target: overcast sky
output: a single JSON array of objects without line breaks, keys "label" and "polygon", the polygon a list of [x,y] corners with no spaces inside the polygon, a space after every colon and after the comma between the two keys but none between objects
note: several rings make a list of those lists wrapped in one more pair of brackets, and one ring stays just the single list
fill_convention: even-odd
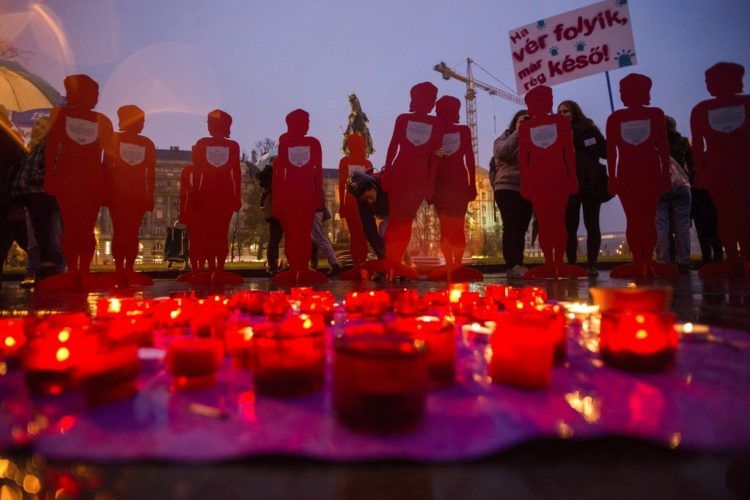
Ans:
[{"label": "overcast sky", "polygon": [[[121,104],[138,104],[148,113],[144,132],[159,146],[188,148],[205,133],[205,113],[219,107],[234,116],[232,135],[248,153],[255,141],[284,132],[284,116],[299,106],[311,114],[311,134],[321,139],[326,168],[337,167],[342,134],[350,111],[347,94],[356,92],[368,117],[375,145],[374,166],[382,166],[396,115],[408,110],[410,86],[427,79],[437,85],[441,93],[463,98],[465,85],[454,80],[444,81],[432,68],[440,60],[464,74],[469,56],[506,84],[515,89],[507,31],[534,21],[593,3],[587,0],[488,1],[388,0],[370,2],[254,0],[51,0],[40,2],[17,0],[0,4],[0,35],[28,52],[24,64],[62,91],[62,77],[73,72],[86,72],[101,84],[100,110],[112,118]],[[616,107],[620,107],[617,91],[618,80],[635,70],[653,77],[652,103],[677,119],[679,129],[687,136],[690,108],[705,97],[704,69],[723,59],[750,67],[750,0],[630,0],[638,66],[611,72]],[[555,100],[574,99],[602,129],[610,111],[604,73],[554,86]],[[477,95],[480,165],[487,165],[493,139],[503,131],[517,106],[481,92]],[[601,223],[606,231],[622,230],[625,222],[617,199],[604,206]],[[502,87],[493,77],[474,67],[475,78]]]}]

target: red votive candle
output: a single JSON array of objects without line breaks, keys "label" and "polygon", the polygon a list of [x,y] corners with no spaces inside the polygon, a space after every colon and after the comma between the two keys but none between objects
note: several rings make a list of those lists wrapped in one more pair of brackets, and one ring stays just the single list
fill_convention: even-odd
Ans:
[{"label": "red votive candle", "polygon": [[407,289],[409,290],[404,290],[395,298],[394,305],[394,312],[399,316],[417,316],[426,313],[427,308],[418,291],[413,289]]},{"label": "red votive candle", "polygon": [[111,344],[127,344],[134,343],[142,347],[148,347],[153,345],[153,332],[154,326],[152,318],[142,313],[126,314],[112,319],[106,323],[107,339]]},{"label": "red votive candle", "polygon": [[556,304],[543,304],[534,306],[542,318],[546,319],[550,336],[555,340],[555,347],[554,358],[555,364],[562,364],[567,358],[567,336],[568,328],[566,324],[563,308]]},{"label": "red votive candle", "polygon": [[228,304],[229,309],[238,309],[244,313],[255,315],[261,315],[265,312],[263,308],[266,297],[266,292],[255,290],[246,290],[234,293],[230,298]]},{"label": "red votive candle", "polygon": [[9,363],[14,363],[18,361],[20,354],[26,343],[26,336],[24,328],[26,323],[25,319],[21,318],[0,319],[0,352],[2,359]]},{"label": "red votive candle", "polygon": [[506,299],[518,297],[518,290],[511,286],[501,285],[486,285],[484,291],[485,297],[493,300],[496,304],[501,305],[505,304]]},{"label": "red votive candle", "polygon": [[535,305],[540,305],[545,303],[548,297],[546,290],[540,287],[524,287],[518,290],[518,300],[522,301],[524,304]]},{"label": "red votive candle", "polygon": [[608,311],[603,313],[601,318],[600,341],[599,347],[602,358],[610,365],[629,371],[660,371],[668,369],[673,365],[678,344],[678,334],[674,328],[675,314],[666,312],[658,313],[641,313],[626,311]]},{"label": "red votive candle", "polygon": [[335,298],[332,293],[325,291],[327,292],[311,293],[303,296],[300,301],[300,313],[311,315],[319,315],[323,317],[326,323],[330,323],[333,319]]},{"label": "red votive candle", "polygon": [[269,320],[280,320],[287,314],[290,309],[290,305],[286,295],[283,291],[275,291],[273,292],[269,292],[263,305],[264,313]]},{"label": "red votive candle", "polygon": [[323,386],[325,375],[325,326],[320,316],[302,314],[283,321],[274,328],[255,332],[254,339],[255,344],[254,379],[255,387],[258,393],[272,396],[285,397],[301,395],[317,391]]},{"label": "red votive candle", "polygon": [[231,356],[234,366],[241,369],[252,370],[255,357],[254,351],[255,347],[255,336],[256,332],[266,332],[275,328],[274,323],[265,321],[260,323],[256,323],[252,325],[247,323],[236,323],[228,326],[225,338],[225,342],[227,353]]},{"label": "red votive candle", "polygon": [[199,300],[195,304],[190,322],[191,334],[197,337],[211,337],[221,339],[224,335],[226,320],[229,313],[225,303],[219,296],[213,296],[203,300]]},{"label": "red votive candle", "polygon": [[77,373],[77,377],[84,392],[89,406],[95,406],[133,397],[137,392],[136,380],[140,371],[137,346],[129,345],[110,350],[104,350],[97,352],[80,363]]},{"label": "red votive candle", "polygon": [[442,316],[450,313],[450,303],[448,290],[440,290],[439,291],[429,292],[423,296],[423,302],[432,313],[433,315]]},{"label": "red votive candle", "polygon": [[401,336],[414,338],[425,343],[427,348],[426,358],[428,367],[429,383],[430,388],[435,389],[446,387],[453,384],[455,375],[456,348],[455,327],[453,322],[433,316],[422,316],[415,318],[399,318],[389,325],[390,332]]},{"label": "red votive candle", "polygon": [[362,299],[364,295],[363,293],[354,291],[356,292],[349,292],[346,296],[344,303],[344,308],[347,313],[360,313],[362,308]]},{"label": "red votive candle", "polygon": [[336,414],[345,425],[361,431],[376,433],[392,433],[408,430],[420,424],[424,417],[428,379],[426,356],[426,347],[423,341],[392,335],[352,335],[336,339],[334,350],[333,391],[333,403]]},{"label": "red votive candle", "polygon": [[362,294],[361,299],[361,311],[364,318],[372,320],[380,319],[385,312],[391,307],[391,297],[386,291],[370,291]]},{"label": "red votive candle", "polygon": [[211,338],[183,338],[174,340],[167,346],[166,361],[167,370],[174,378],[174,388],[179,389],[197,389],[211,386],[215,381],[215,376],[222,363],[223,354],[221,341]]},{"label": "red votive candle", "polygon": [[23,364],[27,386],[32,393],[47,395],[56,395],[70,390],[74,384],[74,371],[78,363],[97,347],[97,339],[93,336],[86,335],[85,327],[74,327],[48,328],[39,336],[30,341],[23,358]]},{"label": "red votive candle", "polygon": [[471,316],[474,321],[482,322],[485,321],[493,320],[495,316],[500,312],[497,304],[492,298],[486,297],[481,297],[476,299],[471,309]]},{"label": "red votive candle", "polygon": [[555,343],[556,339],[549,334],[549,320],[537,314],[504,313],[497,316],[497,327],[491,338],[492,357],[488,370],[493,382],[507,384],[526,389],[548,388],[551,378]]}]

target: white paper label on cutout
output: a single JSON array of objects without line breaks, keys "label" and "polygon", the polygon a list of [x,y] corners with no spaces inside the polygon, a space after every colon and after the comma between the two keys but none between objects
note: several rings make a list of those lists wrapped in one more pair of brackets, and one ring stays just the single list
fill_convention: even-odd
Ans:
[{"label": "white paper label on cutout", "polygon": [[460,147],[461,143],[460,132],[455,132],[453,133],[448,133],[444,134],[443,139],[442,147],[443,151],[446,156],[450,156],[454,154]]},{"label": "white paper label on cutout", "polygon": [[66,117],[66,133],[73,141],[81,145],[87,145],[95,142],[98,136],[98,122],[85,120],[71,117]]},{"label": "white paper label on cutout", "polygon": [[533,144],[538,147],[543,148],[547,148],[556,142],[558,135],[557,124],[548,124],[530,128],[530,137]]},{"label": "white paper label on cutout", "polygon": [[309,163],[311,156],[310,146],[298,146],[296,147],[288,147],[288,155],[290,163],[295,166],[299,168]]},{"label": "white paper label on cutout", "polygon": [[733,106],[720,108],[708,111],[708,118],[710,127],[715,131],[725,133],[730,133],[737,129],[745,123],[745,107],[741,105]]},{"label": "white paper label on cutout", "polygon": [[141,164],[145,158],[145,148],[144,146],[128,143],[121,142],[119,145],[119,155],[124,162],[132,166]]},{"label": "white paper label on cutout", "polygon": [[416,146],[422,145],[428,142],[430,138],[432,130],[432,124],[422,123],[424,122],[408,121],[406,129],[406,137],[410,143]]},{"label": "white paper label on cutout", "polygon": [[584,146],[588,147],[591,146],[595,145],[597,142],[597,141],[595,137],[590,137],[592,138],[585,139],[584,142]]},{"label": "white paper label on cutout", "polygon": [[209,164],[217,168],[222,166],[226,164],[229,158],[229,148],[224,146],[206,146],[206,159]]},{"label": "white paper label on cutout", "polygon": [[365,166],[361,165],[349,165],[349,169],[348,171],[350,176],[356,172],[363,173],[366,171]]},{"label": "white paper label on cutout", "polygon": [[651,134],[651,121],[647,119],[645,120],[635,120],[621,123],[620,128],[621,137],[628,144],[636,146],[641,144],[649,138]]}]

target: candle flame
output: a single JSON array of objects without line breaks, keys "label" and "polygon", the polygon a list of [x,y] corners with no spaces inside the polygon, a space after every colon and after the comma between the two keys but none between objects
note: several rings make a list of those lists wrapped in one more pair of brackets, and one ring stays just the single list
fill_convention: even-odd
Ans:
[{"label": "candle flame", "polygon": [[451,303],[455,303],[459,302],[460,298],[461,298],[462,292],[460,289],[451,289],[450,291],[449,300]]},{"label": "candle flame", "polygon": [[312,326],[312,320],[308,317],[304,319],[303,326],[304,329],[310,329]]},{"label": "candle flame", "polygon": [[14,337],[10,337],[10,336],[5,338],[5,342],[4,342],[7,347],[12,347],[16,345],[16,340]]},{"label": "candle flame", "polygon": [[687,334],[689,334],[693,332],[693,324],[689,322],[683,325],[683,332]]},{"label": "candle flame", "polygon": [[56,354],[56,358],[58,362],[63,362],[69,359],[70,355],[70,353],[69,349],[65,347],[62,347],[57,350]]},{"label": "candle flame", "polygon": [[646,330],[642,329],[641,329],[636,332],[636,338],[640,340],[642,340],[648,337],[648,334]]},{"label": "candle flame", "polygon": [[181,309],[177,309],[170,312],[170,317],[173,321],[174,320],[181,314]]},{"label": "candle flame", "polygon": [[58,334],[58,338],[59,342],[63,343],[68,341],[70,338],[70,329],[66,327],[61,330]]},{"label": "candle flame", "polygon": [[112,298],[109,300],[108,311],[108,312],[113,313],[120,313],[122,307],[120,299],[116,298]]},{"label": "candle flame", "polygon": [[248,326],[240,330],[241,335],[242,334],[245,341],[249,341],[253,338],[254,332],[253,328]]}]

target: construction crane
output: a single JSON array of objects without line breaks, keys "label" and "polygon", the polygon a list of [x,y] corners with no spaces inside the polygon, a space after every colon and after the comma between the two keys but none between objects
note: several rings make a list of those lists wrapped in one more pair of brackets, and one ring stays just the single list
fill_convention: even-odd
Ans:
[{"label": "construction crane", "polygon": [[500,89],[493,86],[474,79],[472,69],[473,60],[467,57],[467,74],[463,75],[448,67],[444,61],[434,66],[434,70],[442,74],[443,79],[448,80],[452,78],[466,83],[466,93],[465,98],[466,108],[467,124],[471,130],[472,140],[472,146],[475,158],[479,159],[478,142],[477,115],[475,96],[477,88],[485,91],[492,95],[502,98],[519,105],[523,106],[524,102],[522,98],[512,92]]}]

